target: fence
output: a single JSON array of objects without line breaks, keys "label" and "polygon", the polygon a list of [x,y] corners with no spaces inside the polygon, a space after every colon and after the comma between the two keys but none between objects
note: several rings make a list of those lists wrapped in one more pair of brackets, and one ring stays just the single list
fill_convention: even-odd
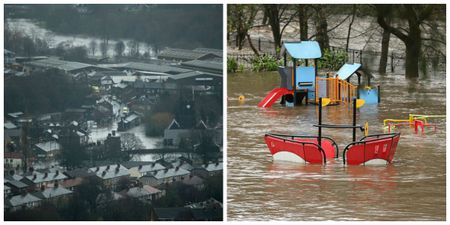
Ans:
[{"label": "fence", "polygon": [[[347,49],[335,46],[330,46],[330,51],[346,51],[348,56],[346,61],[349,63],[359,63],[363,64],[365,68],[371,71],[378,71],[379,63],[381,55],[381,52],[368,50],[351,49]],[[404,68],[405,62],[405,58],[404,54],[396,52],[389,52],[387,63],[387,71],[392,73],[402,71]],[[271,56],[277,57],[275,49],[275,43],[271,40],[260,38],[250,38],[253,44],[260,54],[273,55]],[[250,69],[252,66],[252,59],[256,56],[252,53],[228,53],[228,57],[234,58],[238,64],[245,69]],[[445,70],[446,61],[444,57],[428,57],[426,63],[427,67],[430,63],[434,69],[439,68],[444,68]],[[234,36],[230,36],[231,38],[228,42],[228,46],[234,46],[237,44]],[[243,47],[250,49],[248,41],[245,41]]]}]

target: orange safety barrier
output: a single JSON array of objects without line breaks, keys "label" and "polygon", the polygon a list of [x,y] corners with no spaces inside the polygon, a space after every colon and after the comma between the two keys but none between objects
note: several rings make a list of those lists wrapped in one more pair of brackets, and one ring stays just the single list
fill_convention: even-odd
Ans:
[{"label": "orange safety barrier", "polygon": [[[331,104],[348,103],[352,101],[352,99],[357,97],[357,86],[350,83],[344,80],[342,80],[336,77],[337,78],[324,78],[316,77],[315,94],[316,92],[316,102],[317,104],[319,100],[319,96],[323,97],[328,98],[331,100]],[[320,93],[319,92],[319,81],[325,81],[326,83],[326,92],[327,92],[325,96]]]}]

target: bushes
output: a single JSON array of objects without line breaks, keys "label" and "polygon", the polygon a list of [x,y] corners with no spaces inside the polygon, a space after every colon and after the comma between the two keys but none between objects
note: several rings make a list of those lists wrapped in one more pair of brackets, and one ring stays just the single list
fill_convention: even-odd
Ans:
[{"label": "bushes", "polygon": [[238,64],[236,59],[231,57],[227,58],[227,71],[233,73],[235,73],[236,72],[238,68]]},{"label": "bushes", "polygon": [[279,60],[274,57],[271,55],[262,55],[260,56],[255,56],[252,60],[252,71],[258,72],[263,71],[275,71],[279,68],[278,67],[280,64]]},{"label": "bushes", "polygon": [[322,59],[321,57],[318,61],[318,69],[323,69],[338,70],[341,66],[347,62],[347,60],[348,56],[346,51],[342,50],[335,50],[325,49],[323,52]]}]

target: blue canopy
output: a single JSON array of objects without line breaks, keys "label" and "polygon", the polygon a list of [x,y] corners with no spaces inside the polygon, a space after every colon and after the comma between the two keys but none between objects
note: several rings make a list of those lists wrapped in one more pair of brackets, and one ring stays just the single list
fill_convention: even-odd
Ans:
[{"label": "blue canopy", "polygon": [[319,58],[322,56],[320,47],[317,41],[302,41],[300,42],[287,42],[283,44],[283,48],[282,51],[283,52],[285,48],[291,56],[296,59],[314,59]]},{"label": "blue canopy", "polygon": [[336,74],[341,80],[345,80],[351,76],[354,73],[361,67],[361,64],[357,63],[353,63],[355,64],[344,64],[339,70]]}]

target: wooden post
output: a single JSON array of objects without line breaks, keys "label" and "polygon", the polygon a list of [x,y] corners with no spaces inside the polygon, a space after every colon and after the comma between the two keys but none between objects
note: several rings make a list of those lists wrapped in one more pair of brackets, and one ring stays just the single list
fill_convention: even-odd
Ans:
[{"label": "wooden post", "polygon": [[394,70],[394,54],[395,53],[391,52],[391,71],[393,74]]},{"label": "wooden post", "polygon": [[258,50],[261,51],[261,38],[259,38],[258,41]]}]

